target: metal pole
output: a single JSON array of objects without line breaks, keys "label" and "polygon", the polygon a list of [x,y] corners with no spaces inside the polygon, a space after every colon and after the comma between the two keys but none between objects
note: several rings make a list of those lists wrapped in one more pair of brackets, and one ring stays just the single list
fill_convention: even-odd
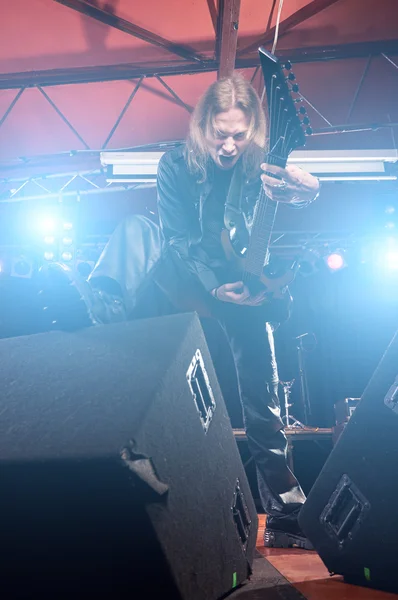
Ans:
[{"label": "metal pole", "polygon": [[308,425],[308,418],[311,414],[311,407],[309,397],[308,386],[305,368],[305,362],[303,354],[304,350],[303,345],[303,338],[310,334],[306,333],[295,338],[298,342],[296,347],[298,352],[298,364],[299,370],[300,390],[302,405],[303,405],[304,419],[305,424]]}]

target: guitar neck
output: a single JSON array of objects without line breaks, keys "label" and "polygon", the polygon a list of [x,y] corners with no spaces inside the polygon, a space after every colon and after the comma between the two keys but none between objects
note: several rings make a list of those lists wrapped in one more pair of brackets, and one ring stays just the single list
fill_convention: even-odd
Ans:
[{"label": "guitar neck", "polygon": [[[299,95],[299,87],[289,61],[281,65],[279,58],[260,47],[259,54],[267,97],[268,115],[268,135],[270,151],[265,158],[265,162],[285,168],[288,156],[296,148],[304,145],[305,133],[310,135],[312,131],[309,125],[309,120],[304,106],[300,105],[302,99]],[[255,211],[249,244],[246,254],[244,279],[258,279],[262,275],[264,265],[268,256],[271,237],[274,226],[278,203],[268,198],[261,187]]]},{"label": "guitar neck", "polygon": [[[255,210],[251,232],[249,245],[246,257],[246,271],[255,276],[260,277],[263,272],[264,265],[268,256],[271,238],[276,216],[278,206],[278,202],[272,200],[267,197],[265,193],[262,184]],[[279,166],[283,168],[287,165],[285,160],[272,154],[268,154],[265,159],[267,163]]]}]

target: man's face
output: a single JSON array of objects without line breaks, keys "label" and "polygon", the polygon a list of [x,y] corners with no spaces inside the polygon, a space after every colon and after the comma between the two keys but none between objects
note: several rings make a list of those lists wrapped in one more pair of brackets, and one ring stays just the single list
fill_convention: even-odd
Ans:
[{"label": "man's face", "polygon": [[218,113],[214,120],[214,131],[209,131],[206,136],[207,143],[210,154],[212,158],[218,167],[225,170],[233,168],[242,154],[250,143],[248,139],[249,120],[242,110],[237,108],[232,108],[226,112]]}]

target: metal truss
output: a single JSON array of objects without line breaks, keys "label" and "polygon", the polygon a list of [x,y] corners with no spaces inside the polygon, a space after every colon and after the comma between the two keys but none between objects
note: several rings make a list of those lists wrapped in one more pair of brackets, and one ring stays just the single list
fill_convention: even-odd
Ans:
[{"label": "metal truss", "polygon": [[[314,16],[335,3],[342,0],[313,0],[310,3],[297,11],[280,23],[279,28],[279,37],[294,27]],[[249,45],[239,50],[238,55],[239,56],[245,55],[251,52],[256,51],[259,46],[264,46],[268,44],[273,40],[275,33],[275,27],[267,27],[267,30],[265,34]]]},{"label": "metal truss", "polygon": [[[374,234],[355,235],[349,231],[326,231],[321,233],[318,231],[304,231],[300,232],[287,230],[285,231],[274,231],[272,237],[270,248],[272,255],[280,259],[290,261],[298,259],[302,262],[310,263],[314,265],[318,261],[329,254],[336,251],[349,251],[359,244],[368,242],[374,239]],[[82,242],[79,247],[80,256],[84,259],[84,257],[92,257],[95,251],[99,256],[110,238],[110,235],[96,234],[88,236]]]},{"label": "metal truss", "polygon": [[[330,254],[334,252],[349,253],[351,248],[356,244],[366,243],[372,236],[354,236],[348,232],[312,232],[276,231],[273,235],[273,240],[271,244],[271,254],[274,260],[282,266],[290,264],[297,259],[300,263],[301,267],[300,273],[305,276],[309,276],[315,273],[319,268],[320,263]],[[9,266],[3,271],[13,273],[15,277],[21,277],[28,278],[32,276],[33,265],[39,266],[47,261],[44,255],[38,258],[37,251],[31,244],[18,243],[14,240],[13,244],[0,244],[0,262]],[[87,270],[86,275],[91,271],[109,241],[111,234],[96,234],[85,236],[83,234],[73,247],[73,266],[79,270],[83,267]],[[17,270],[19,261],[29,265],[29,272],[21,275]],[[148,218],[153,218],[151,214],[147,214]]]},{"label": "metal truss", "polygon": [[67,198],[75,198],[79,201],[80,197],[94,194],[115,193],[124,192],[137,189],[142,189],[150,187],[154,187],[157,183],[133,183],[118,185],[113,185],[106,181],[106,177],[102,168],[97,170],[63,173],[19,179],[8,179],[0,181],[0,203],[12,203],[30,201],[49,200],[62,201]]},{"label": "metal truss", "polygon": [[[158,76],[168,76],[218,71],[219,64],[215,58],[209,60],[202,64],[185,61],[166,61],[153,65],[127,63],[92,67],[85,67],[67,68],[0,74],[0,89],[19,89],[24,87],[51,86],[137,79],[141,77],[149,78]],[[328,46],[310,47],[305,47],[298,49],[280,49],[277,53],[280,58],[290,61],[295,64],[300,63],[323,62],[372,56],[382,56],[386,58],[390,55],[398,55],[398,39],[385,40]],[[257,67],[259,62],[257,56],[244,58],[236,57],[235,68],[240,69]],[[395,67],[394,62],[390,60]]]},{"label": "metal truss", "polygon": [[358,241],[358,237],[349,231],[339,230],[341,231],[326,231],[322,232],[316,231],[274,231],[270,245],[270,250],[282,255],[294,255],[294,253],[301,254],[306,251],[310,250],[312,251],[316,250],[320,252],[324,251],[335,250],[340,247],[346,249]]},{"label": "metal truss", "polygon": [[94,4],[85,0],[53,0],[56,2],[88,16],[107,25],[153,45],[160,47],[175,55],[179,56],[189,61],[205,62],[206,58],[197,53],[192,49],[185,45],[176,44],[117,16],[112,12],[102,9]]},{"label": "metal truss", "polygon": [[[349,252],[360,245],[374,242],[375,238],[374,233],[355,234],[349,231],[301,231],[301,232],[285,230],[273,232],[270,248],[272,255],[280,259],[290,261],[298,259],[302,262],[314,263],[331,253],[336,251]],[[83,260],[97,260],[112,235],[103,233],[85,236],[83,235],[76,247],[77,255]],[[29,253],[29,246],[14,242],[13,244],[0,244],[0,255],[10,250],[19,251],[23,253]],[[147,217],[153,218],[155,214],[151,213]]]},{"label": "metal truss", "polygon": [[[162,77],[170,75],[217,72],[219,77],[229,75],[234,68],[258,67],[258,56],[251,53],[260,45],[268,45],[276,32],[270,26],[271,14],[265,35],[237,49],[240,5],[241,0],[217,0],[206,0],[215,32],[214,49],[207,55],[200,54],[188,46],[174,43],[117,16],[108,6],[106,10],[87,0],[53,0],[98,21],[167,51],[173,59],[149,66],[140,64],[127,64],[25,72],[0,75],[0,89],[17,89],[16,95],[0,120],[0,128],[10,115],[26,89],[34,87],[38,90],[87,151],[92,148],[67,118],[44,88],[50,86],[96,82],[130,80],[135,81],[135,86],[102,145],[102,150],[106,149],[131,104],[139,93],[146,78],[156,78],[167,92],[167,100],[183,107],[187,112],[192,112],[192,107],[186,104]],[[398,66],[388,55],[398,54],[398,39],[277,51],[279,57],[288,59],[293,63],[324,61],[349,58],[368,57],[368,61],[362,74],[350,106],[346,124],[333,125],[310,100],[303,97],[325,122],[327,126],[313,131],[318,135],[396,127],[397,123],[377,123],[353,125],[349,122],[365,80],[373,57],[382,56],[397,70]],[[314,16],[340,0],[314,0],[279,24],[279,38],[296,26]]]}]

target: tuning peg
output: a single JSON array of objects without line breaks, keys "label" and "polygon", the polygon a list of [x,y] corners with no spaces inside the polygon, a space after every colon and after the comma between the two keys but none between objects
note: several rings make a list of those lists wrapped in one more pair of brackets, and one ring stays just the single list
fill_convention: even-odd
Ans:
[{"label": "tuning peg", "polygon": [[[303,106],[301,106],[299,110],[299,113],[303,115],[307,113],[307,109]],[[302,99],[299,100],[302,101]]]},{"label": "tuning peg", "polygon": [[309,125],[310,121],[310,120],[308,117],[304,117],[302,121],[303,124],[308,125]]},{"label": "tuning peg", "polygon": [[288,61],[284,64],[283,68],[288,71],[291,70],[292,66],[291,62],[289,61]]},{"label": "tuning peg", "polygon": [[289,73],[289,76],[288,74],[287,80],[292,81],[294,81],[296,79],[296,75],[295,77],[294,73]]},{"label": "tuning peg", "polygon": [[305,129],[305,133],[308,135],[312,135],[313,131],[314,130],[310,127],[308,127]]},{"label": "tuning peg", "polygon": [[298,93],[299,91],[299,85],[297,84],[293,84],[291,89],[293,89],[291,90],[295,93]]}]

